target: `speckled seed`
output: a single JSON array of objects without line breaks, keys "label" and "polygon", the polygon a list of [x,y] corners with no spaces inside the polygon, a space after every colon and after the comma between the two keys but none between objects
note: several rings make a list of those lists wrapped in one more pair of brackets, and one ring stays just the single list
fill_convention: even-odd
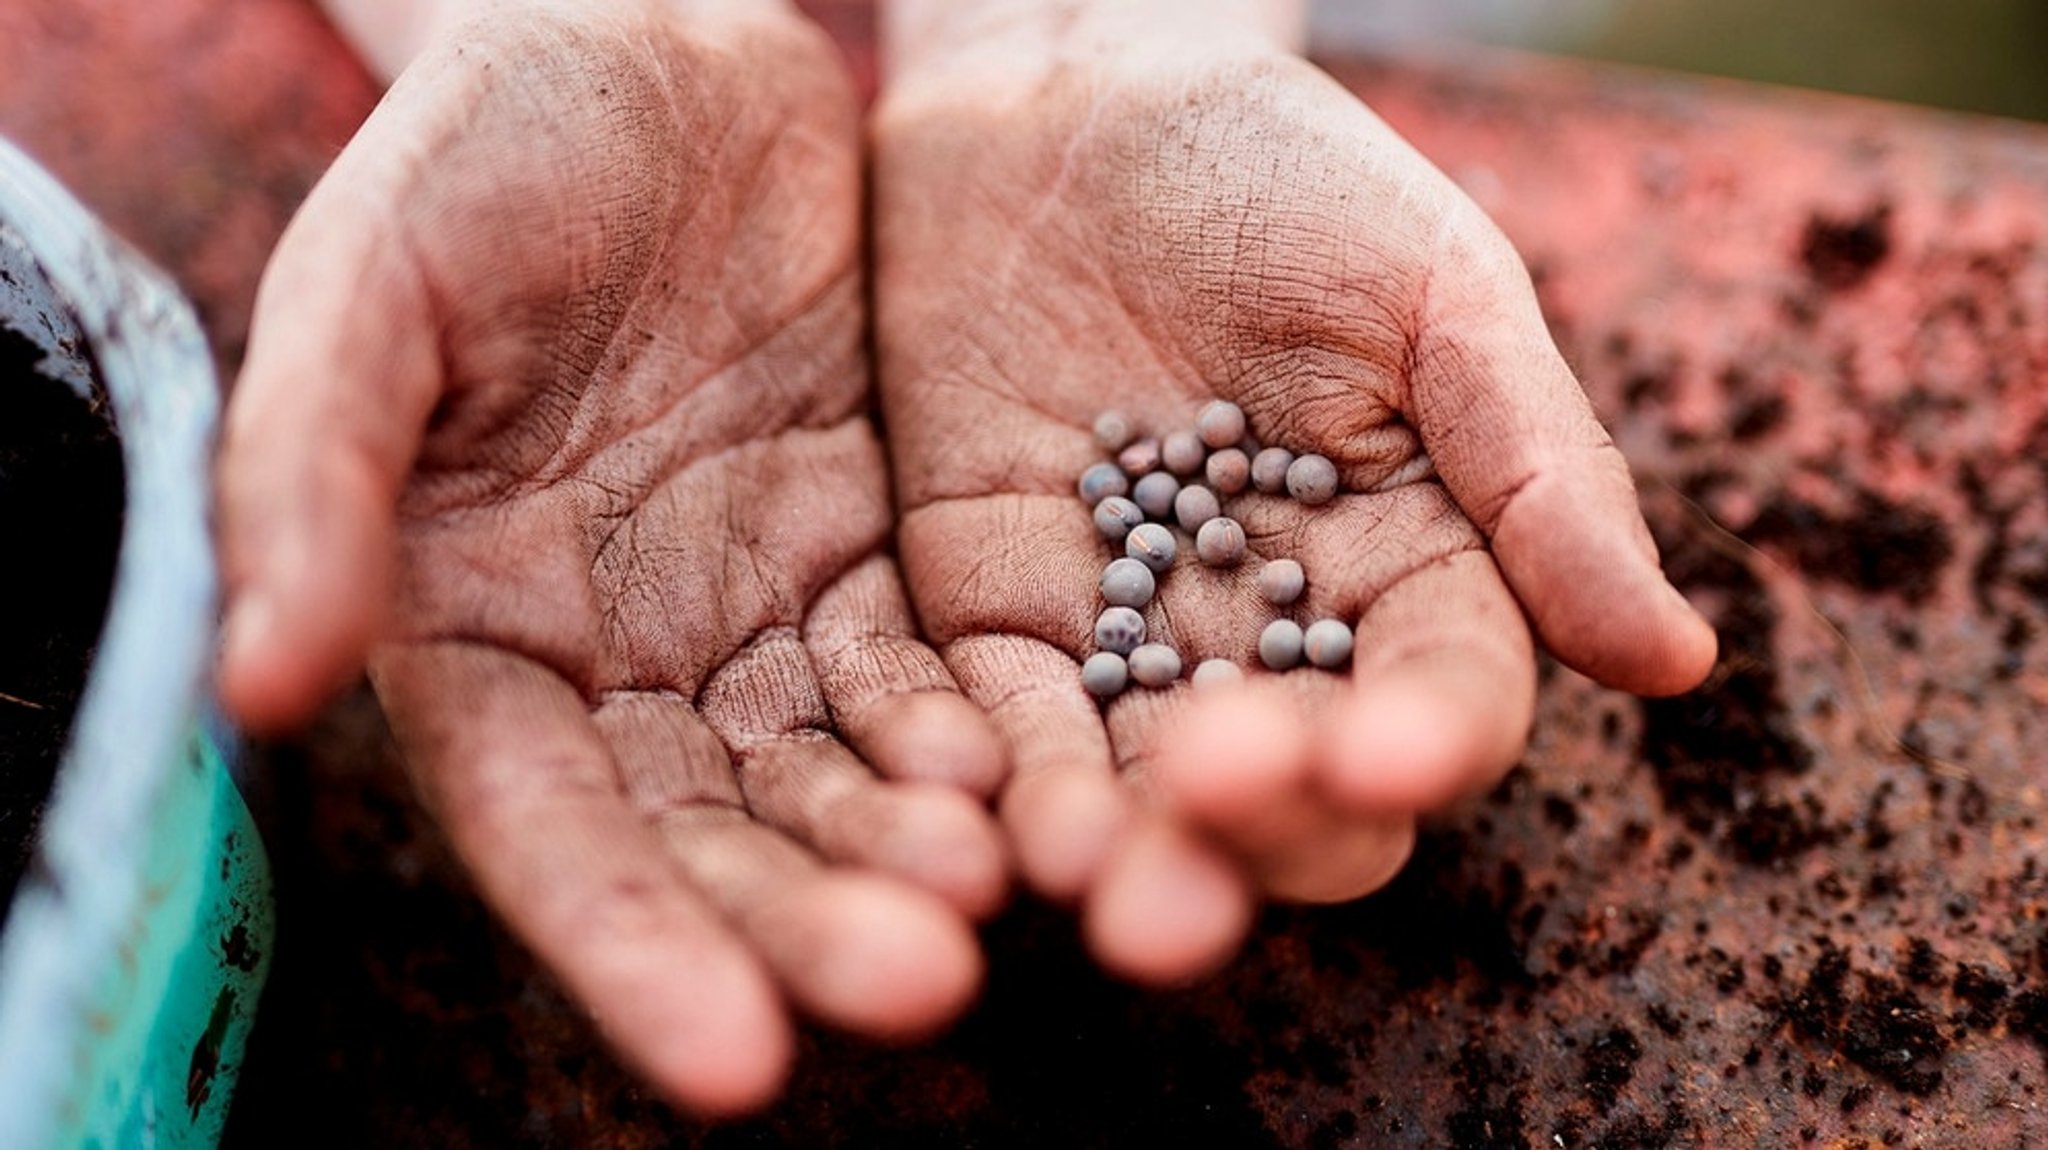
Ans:
[{"label": "speckled seed", "polygon": [[1098,445],[1105,450],[1113,453],[1121,451],[1131,443],[1135,435],[1135,428],[1128,416],[1119,410],[1111,409],[1099,414],[1093,423],[1093,433]]},{"label": "speckled seed", "polygon": [[1098,503],[1094,511],[1094,520],[1097,531],[1112,544],[1122,544],[1131,529],[1144,522],[1144,512],[1130,499],[1112,495]]},{"label": "speckled seed", "polygon": [[1197,532],[1203,525],[1221,514],[1221,504],[1216,494],[1206,487],[1191,484],[1182,488],[1177,494],[1174,504],[1174,516],[1182,529],[1191,533]]},{"label": "speckled seed", "polygon": [[1208,567],[1230,567],[1242,562],[1247,546],[1246,533],[1236,520],[1218,515],[1203,524],[1196,536],[1196,549],[1199,562]]},{"label": "speckled seed", "polygon": [[1246,434],[1246,419],[1241,407],[1228,401],[1216,400],[1202,407],[1197,419],[1197,433],[1204,444],[1213,449],[1230,447],[1238,443]]},{"label": "speckled seed", "polygon": [[1287,469],[1285,482],[1288,494],[1304,505],[1314,506],[1326,503],[1336,495],[1338,484],[1338,475],[1334,464],[1323,456],[1311,454],[1298,457]]},{"label": "speckled seed", "polygon": [[1156,470],[1160,465],[1160,443],[1156,438],[1140,438],[1119,451],[1117,462],[1127,475],[1135,478]]},{"label": "speckled seed", "polygon": [[1177,553],[1177,544],[1170,530],[1158,524],[1147,523],[1134,528],[1126,539],[1126,552],[1128,557],[1141,563],[1154,573],[1164,572],[1172,566]]},{"label": "speckled seed", "polygon": [[1177,476],[1190,477],[1202,471],[1208,450],[1194,430],[1184,429],[1169,433],[1162,442],[1162,461],[1165,467]]},{"label": "speckled seed", "polygon": [[1164,519],[1172,512],[1175,499],[1180,491],[1179,480],[1164,471],[1154,471],[1140,478],[1134,486],[1132,497],[1145,514],[1154,519]]},{"label": "speckled seed", "polygon": [[1102,462],[1090,466],[1082,474],[1078,483],[1078,490],[1082,500],[1092,506],[1109,497],[1128,495],[1130,481],[1115,463]]},{"label": "speckled seed", "polygon": [[1124,657],[1109,651],[1100,651],[1090,656],[1083,665],[1081,672],[1082,685],[1088,693],[1099,698],[1109,698],[1121,692],[1126,686],[1130,673]]},{"label": "speckled seed", "polygon": [[1280,619],[1271,623],[1262,631],[1258,645],[1261,662],[1274,671],[1283,671],[1298,665],[1302,656],[1305,634],[1299,625],[1290,620]]},{"label": "speckled seed", "polygon": [[1225,659],[1207,659],[1198,664],[1191,676],[1192,683],[1199,688],[1212,687],[1241,682],[1244,677],[1243,670],[1235,663]]},{"label": "speckled seed", "polygon": [[1318,667],[1332,669],[1342,666],[1350,657],[1353,646],[1353,634],[1348,626],[1336,619],[1324,619],[1311,624],[1304,633],[1303,650],[1308,661]]},{"label": "speckled seed", "polygon": [[1101,612],[1095,627],[1095,638],[1099,648],[1121,655],[1127,655],[1145,641],[1146,625],[1142,615],[1132,607],[1112,606]]},{"label": "speckled seed", "polygon": [[1151,570],[1139,561],[1127,557],[1113,560],[1105,569],[1100,581],[1100,589],[1103,599],[1113,605],[1135,608],[1144,607],[1151,599],[1157,586]]},{"label": "speckled seed", "polygon": [[1243,491],[1250,482],[1250,458],[1240,449],[1233,447],[1221,450],[1210,455],[1205,465],[1205,476],[1210,486],[1223,495],[1235,495]]},{"label": "speckled seed", "polygon": [[1280,606],[1290,605],[1300,597],[1305,586],[1305,574],[1298,561],[1283,558],[1272,560],[1262,565],[1256,577],[1256,584],[1261,595],[1270,603]]},{"label": "speckled seed", "polygon": [[1268,494],[1278,494],[1285,490],[1288,470],[1294,461],[1294,455],[1285,448],[1269,447],[1256,453],[1251,462],[1251,482],[1258,491]]},{"label": "speckled seed", "polygon": [[1130,677],[1145,687],[1163,687],[1180,677],[1182,665],[1181,657],[1170,647],[1160,644],[1153,643],[1140,646],[1127,657]]}]

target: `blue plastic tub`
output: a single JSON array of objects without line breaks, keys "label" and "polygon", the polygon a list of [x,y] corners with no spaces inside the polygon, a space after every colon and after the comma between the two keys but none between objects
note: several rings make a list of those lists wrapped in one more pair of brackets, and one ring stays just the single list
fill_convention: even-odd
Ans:
[{"label": "blue plastic tub", "polygon": [[218,585],[207,526],[210,455],[219,399],[208,350],[192,312],[173,286],[96,222],[40,168],[0,140],[0,322],[42,345],[45,370],[111,414],[124,460],[126,513],[109,612],[42,823],[32,868],[17,892],[0,935],[0,1147],[197,1147],[217,1143],[272,949],[273,909],[268,863],[235,780],[235,737],[213,717],[208,672],[216,638]]}]

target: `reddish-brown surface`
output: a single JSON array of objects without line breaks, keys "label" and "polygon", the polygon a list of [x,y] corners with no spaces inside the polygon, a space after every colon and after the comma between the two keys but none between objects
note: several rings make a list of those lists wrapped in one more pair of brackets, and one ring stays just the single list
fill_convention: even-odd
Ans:
[{"label": "reddish-brown surface", "polygon": [[[1184,994],[1139,994],[1095,976],[1061,916],[1024,906],[989,931],[995,969],[986,1005],[939,1045],[903,1053],[812,1035],[789,1101],[759,1122],[708,1132],[668,1116],[614,1067],[581,1018],[482,913],[412,804],[366,705],[348,707],[276,773],[273,832],[285,898],[279,964],[233,1139],[235,1145],[976,1146],[2019,1146],[2048,1144],[2042,1049],[2048,1042],[2048,893],[2040,754],[2048,689],[2048,412],[2048,131],[1884,107],[1580,68],[1494,59],[1336,70],[1494,211],[1530,259],[1560,339],[1638,467],[1671,570],[1722,626],[1725,662],[1708,690],[1649,705],[1549,672],[1534,747],[1508,785],[1440,821],[1393,890],[1345,909],[1272,912],[1240,963]],[[36,0],[0,11],[0,120],[188,284],[229,363],[239,349],[256,263],[285,214],[374,94],[294,0],[142,5]]]}]

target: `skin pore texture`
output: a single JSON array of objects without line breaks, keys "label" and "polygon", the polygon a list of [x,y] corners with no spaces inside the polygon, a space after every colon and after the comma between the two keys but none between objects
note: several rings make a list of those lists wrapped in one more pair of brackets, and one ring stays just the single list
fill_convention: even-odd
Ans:
[{"label": "skin pore texture", "polygon": [[[676,1104],[714,1115],[760,1107],[781,1088],[799,1015],[880,1039],[925,1035],[966,1009],[983,973],[972,925],[1001,906],[1013,869],[1039,894],[1079,905],[1088,946],[1117,973],[1168,984],[1211,970],[1239,945],[1259,898],[1345,899],[1382,885],[1406,859],[1417,815],[1488,785],[1520,755],[1534,702],[1533,638],[1601,682],[1651,694],[1687,689],[1713,662],[1713,635],[1662,579],[1627,471],[1546,334],[1520,260],[1475,206],[1350,95],[1299,59],[1301,4],[1259,0],[899,0],[885,6],[890,78],[865,131],[873,199],[864,206],[861,114],[829,42],[772,0],[327,0],[391,91],[301,210],[268,267],[220,456],[220,540],[229,601],[218,686],[230,711],[253,731],[290,730],[367,666],[420,790],[491,904],[587,1008],[623,1056]],[[1243,495],[1244,564],[1177,568],[1142,614],[1188,669],[1217,656],[1256,666],[1262,560],[1289,555],[1309,573],[1300,612],[1359,624],[1352,669],[1125,693],[1103,708],[1081,690],[1080,663],[1093,648],[1104,546],[1074,481],[1099,456],[1090,425],[1110,405],[1163,432],[1218,397],[1242,405],[1258,439],[1333,460],[1343,492],[1323,507]]]}]

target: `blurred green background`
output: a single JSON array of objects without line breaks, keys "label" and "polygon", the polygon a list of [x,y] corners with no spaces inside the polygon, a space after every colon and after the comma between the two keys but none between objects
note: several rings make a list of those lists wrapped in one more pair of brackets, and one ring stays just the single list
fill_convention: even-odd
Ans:
[{"label": "blurred green background", "polygon": [[1960,109],[2048,121],[2048,0],[1323,0],[1315,6],[1319,33],[1331,41],[1382,42],[1414,38],[1465,38],[1641,64],[1855,93]]}]

